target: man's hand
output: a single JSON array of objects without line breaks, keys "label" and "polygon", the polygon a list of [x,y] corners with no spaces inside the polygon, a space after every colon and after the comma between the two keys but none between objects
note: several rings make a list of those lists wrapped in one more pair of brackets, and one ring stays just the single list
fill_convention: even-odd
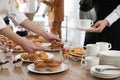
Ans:
[{"label": "man's hand", "polygon": [[109,25],[109,22],[106,20],[101,20],[97,22],[92,26],[92,28],[88,30],[86,31],[88,32],[102,32],[105,27]]}]

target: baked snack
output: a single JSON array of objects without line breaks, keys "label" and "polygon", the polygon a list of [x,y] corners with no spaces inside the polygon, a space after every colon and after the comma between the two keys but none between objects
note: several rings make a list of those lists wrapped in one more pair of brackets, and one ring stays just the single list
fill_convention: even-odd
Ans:
[{"label": "baked snack", "polygon": [[56,43],[52,43],[51,47],[50,45],[51,49],[60,49],[61,47],[61,42],[54,42]]},{"label": "baked snack", "polygon": [[36,71],[37,70],[42,71],[46,71],[47,67],[47,64],[43,61],[35,61],[34,63]]},{"label": "baked snack", "polygon": [[21,53],[21,58],[25,60],[29,60],[29,54],[27,53],[23,53],[22,55]]},{"label": "baked snack", "polygon": [[19,50],[17,51],[22,50],[24,49],[20,46],[20,45],[16,45],[16,47],[15,45],[13,49],[15,50]]},{"label": "baked snack", "polygon": [[78,57],[82,57],[85,56],[85,50],[82,48],[72,48],[68,51],[70,51],[70,55]]},{"label": "baked snack", "polygon": [[54,62],[54,60],[52,59],[44,59],[44,62],[48,64]]},{"label": "baked snack", "polygon": [[30,53],[29,56],[29,60],[31,61],[35,61],[39,58],[37,54],[34,54]]},{"label": "baked snack", "polygon": [[38,53],[39,58],[43,60],[48,59],[48,55],[44,52],[46,51],[40,51],[40,53]]},{"label": "baked snack", "polygon": [[56,71],[60,68],[61,62],[59,61],[55,61],[53,62],[48,64],[48,68],[49,66],[48,70],[51,71]]},{"label": "baked snack", "polygon": [[13,65],[14,63],[15,67],[21,67],[23,62],[21,58],[17,58],[19,59],[13,60]]}]

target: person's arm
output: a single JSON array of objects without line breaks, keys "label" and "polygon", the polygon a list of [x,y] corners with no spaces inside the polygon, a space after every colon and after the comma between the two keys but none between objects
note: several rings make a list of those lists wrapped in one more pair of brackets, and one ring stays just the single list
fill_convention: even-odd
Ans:
[{"label": "person's arm", "polygon": [[114,11],[110,13],[104,20],[100,20],[95,23],[92,27],[92,29],[86,31],[89,32],[102,32],[105,27],[108,26],[112,25],[112,24],[120,18],[120,5],[118,5],[116,9],[112,10]]},{"label": "person's arm", "polygon": [[24,14],[18,11],[15,7],[13,3],[11,3],[11,5],[9,15],[12,19],[14,21],[23,27],[26,28],[31,31],[38,34],[39,35],[50,41],[51,40],[53,40],[54,39],[59,41],[60,39],[54,35],[48,33],[43,30],[36,25],[28,19],[27,18]]},{"label": "person's arm", "polygon": [[119,6],[115,9],[114,10],[114,11],[105,18],[109,23],[109,27],[111,25],[120,18],[120,5],[117,5]]}]

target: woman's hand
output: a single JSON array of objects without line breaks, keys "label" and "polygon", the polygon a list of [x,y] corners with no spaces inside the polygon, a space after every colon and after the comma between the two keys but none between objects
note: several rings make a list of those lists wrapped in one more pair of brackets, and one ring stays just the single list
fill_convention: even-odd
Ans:
[{"label": "woman's hand", "polygon": [[22,39],[23,42],[21,43],[20,44],[25,51],[29,53],[34,53],[34,52],[39,50],[43,50],[43,48],[39,45],[34,44],[32,41],[25,38]]},{"label": "woman's hand", "polygon": [[51,33],[47,33],[47,36],[43,37],[50,42],[53,42],[51,43],[56,42],[60,42],[61,40],[59,37]]},{"label": "woman's hand", "polygon": [[93,28],[86,31],[88,32],[102,32],[105,27],[109,25],[109,22],[106,20],[101,20],[97,22],[91,27]]}]

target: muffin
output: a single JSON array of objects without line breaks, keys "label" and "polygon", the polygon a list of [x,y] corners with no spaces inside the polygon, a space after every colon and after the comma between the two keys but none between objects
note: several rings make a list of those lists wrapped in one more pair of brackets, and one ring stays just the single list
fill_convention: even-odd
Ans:
[{"label": "muffin", "polygon": [[35,61],[39,58],[38,55],[39,54],[31,54],[33,53],[29,54],[29,60],[31,61]]},{"label": "muffin", "polygon": [[17,58],[19,59],[13,60],[13,63],[15,67],[21,67],[23,62],[21,58]]},{"label": "muffin", "polygon": [[29,60],[29,56],[28,53],[23,53],[22,55],[21,53],[21,58],[25,60]]},{"label": "muffin", "polygon": [[44,61],[35,61],[34,63],[36,71],[37,70],[42,71],[46,71],[47,67],[47,65],[48,64],[44,63]]},{"label": "muffin", "polygon": [[48,68],[49,66],[48,70],[51,71],[56,71],[60,68],[61,62],[59,61],[55,61],[53,62],[48,64]]},{"label": "muffin", "polygon": [[51,59],[44,59],[44,62],[48,64],[53,62],[55,60]]},{"label": "muffin", "polygon": [[40,51],[40,53],[38,53],[39,58],[43,60],[48,59],[48,55],[43,51]]}]

